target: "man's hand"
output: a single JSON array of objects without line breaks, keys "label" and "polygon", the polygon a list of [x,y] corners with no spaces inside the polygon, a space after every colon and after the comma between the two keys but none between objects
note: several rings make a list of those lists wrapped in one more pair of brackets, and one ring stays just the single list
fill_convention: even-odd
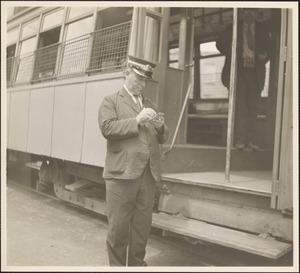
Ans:
[{"label": "man's hand", "polygon": [[265,52],[261,53],[259,53],[258,56],[258,60],[260,61],[264,61],[267,57],[267,53]]},{"label": "man's hand", "polygon": [[151,120],[156,114],[156,113],[153,109],[149,108],[143,108],[142,110],[136,118],[138,124],[142,124],[146,122]]},{"label": "man's hand", "polygon": [[151,118],[151,123],[154,127],[158,129],[162,128],[162,127],[164,124],[164,114],[162,113],[157,113],[153,118],[152,120]]}]

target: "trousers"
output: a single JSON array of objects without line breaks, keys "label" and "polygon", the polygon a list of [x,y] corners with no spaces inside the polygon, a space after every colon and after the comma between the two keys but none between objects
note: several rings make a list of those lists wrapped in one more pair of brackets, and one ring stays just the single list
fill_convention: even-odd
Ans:
[{"label": "trousers", "polygon": [[261,93],[257,78],[256,73],[254,68],[240,68],[238,72],[237,78],[236,105],[235,122],[236,142],[247,144],[254,141],[256,136],[256,123],[257,115],[259,111],[259,105]]},{"label": "trousers", "polygon": [[155,193],[155,180],[151,173],[149,161],[142,174],[138,179],[132,180],[106,179],[106,209],[109,227],[108,228],[107,238],[106,242],[110,266],[143,266],[147,265],[144,259],[146,252],[146,245],[150,232],[152,220],[152,215]]}]

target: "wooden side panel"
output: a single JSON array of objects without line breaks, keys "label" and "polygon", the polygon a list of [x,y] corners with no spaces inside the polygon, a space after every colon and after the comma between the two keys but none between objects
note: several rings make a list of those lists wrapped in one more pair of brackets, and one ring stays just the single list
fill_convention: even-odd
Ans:
[{"label": "wooden side panel", "polygon": [[[292,111],[293,107],[293,85],[294,85],[292,76],[293,70],[293,56],[294,54],[292,48],[292,11],[283,9],[282,11],[281,42],[281,46],[279,68],[279,81],[277,105],[274,152],[273,173],[273,183],[272,192],[271,207],[283,210],[292,210],[293,206],[293,115]],[[297,89],[296,84],[295,87]]]},{"label": "wooden side panel", "polygon": [[106,139],[102,135],[98,125],[98,111],[104,97],[107,95],[117,92],[122,87],[123,83],[122,79],[119,78],[117,79],[100,81],[87,83],[85,115],[84,128],[82,156],[81,161],[83,163],[103,167],[105,159],[106,153]]},{"label": "wooden side panel", "polygon": [[269,208],[270,197],[266,196],[259,196],[251,194],[231,191],[222,189],[216,189],[198,185],[192,185],[174,182],[163,181],[169,191],[169,195],[161,193],[158,207],[159,211],[172,214],[177,214],[211,223],[241,230],[257,233],[268,233],[288,240],[292,240],[293,234],[293,219],[290,217],[284,217],[281,212]]},{"label": "wooden side panel", "polygon": [[178,194],[161,196],[159,210],[167,213],[183,215],[185,217],[197,219],[224,226],[241,230],[257,233],[257,234],[264,233],[272,234],[272,236],[276,236],[292,241],[293,236],[292,223],[292,219],[283,218],[281,214],[262,209],[258,209],[246,206],[230,204],[222,202],[212,201],[213,200],[187,198],[186,196]]},{"label": "wooden side panel", "polygon": [[51,146],[52,129],[53,119],[53,110],[54,88],[52,87],[47,88],[35,89],[31,91],[30,102],[29,124],[28,139],[27,148],[27,152],[30,153],[50,156]]},{"label": "wooden side panel", "polygon": [[8,92],[6,94],[7,102],[6,100],[7,105],[6,114],[7,114],[6,119],[7,124],[6,125],[6,134],[7,142],[7,146],[9,146],[9,126],[10,122],[9,124],[10,120],[10,102],[11,94],[12,93]]},{"label": "wooden side panel", "polygon": [[9,142],[8,148],[16,150],[25,152],[26,150],[28,127],[29,102],[30,93],[29,89],[24,91],[15,92],[11,93],[10,106],[10,114],[9,135],[8,140],[9,138],[8,144]]},{"label": "wooden side panel", "polygon": [[57,158],[78,162],[79,162],[81,153],[82,145],[83,130],[85,98],[85,84],[83,83],[77,84],[63,85],[55,88],[54,107],[53,133],[52,138],[52,147],[51,156]]},{"label": "wooden side panel", "polygon": [[292,95],[290,95],[288,99],[289,101],[289,106],[287,110],[284,114],[283,137],[282,144],[281,161],[279,177],[279,186],[278,207],[280,209],[293,209],[293,182],[294,184],[293,175],[293,138],[292,103]]}]

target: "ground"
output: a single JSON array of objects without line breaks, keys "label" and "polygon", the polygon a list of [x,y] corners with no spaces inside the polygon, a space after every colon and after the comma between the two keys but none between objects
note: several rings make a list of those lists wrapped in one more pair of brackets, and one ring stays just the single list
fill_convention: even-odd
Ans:
[{"label": "ground", "polygon": [[[2,256],[2,262],[6,257],[6,263],[1,263],[12,269],[25,269],[41,267],[48,270],[62,266],[75,271],[82,267],[100,271],[109,266],[105,241],[107,230],[107,222],[106,217],[73,206],[67,202],[59,201],[31,190],[8,178],[6,190],[6,215],[4,215],[6,223],[6,233],[2,231],[2,246],[4,243],[6,250]],[[292,266],[293,253],[288,254],[276,261],[240,251],[206,243],[197,243],[187,238],[171,237],[163,237],[161,230],[153,228],[147,246],[146,261],[150,267],[171,267],[177,269],[182,266],[190,270],[192,266],[202,268],[202,272],[208,266],[215,266],[218,270],[223,266],[231,266],[239,268],[243,266],[277,266]],[[2,229],[4,224],[2,219]]]},{"label": "ground", "polygon": [[[7,191],[7,265],[12,266],[109,266],[105,242],[107,229],[107,222],[104,217],[73,207],[66,203],[57,201],[52,199],[27,190],[19,188],[16,184],[8,184]],[[201,266],[206,264],[200,262],[196,253],[190,255],[187,251],[188,243],[185,248],[175,244],[166,238],[156,236],[152,234],[147,245],[147,261],[150,266]]]}]

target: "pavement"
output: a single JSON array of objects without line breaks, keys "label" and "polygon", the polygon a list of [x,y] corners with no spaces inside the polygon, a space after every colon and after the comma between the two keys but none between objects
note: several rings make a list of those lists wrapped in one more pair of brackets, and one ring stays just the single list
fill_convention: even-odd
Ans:
[{"label": "pavement", "polygon": [[[2,268],[8,271],[51,271],[64,270],[79,271],[110,271],[114,269],[109,267],[106,246],[107,221],[106,217],[75,207],[65,201],[59,201],[33,191],[8,179],[6,190],[6,233],[2,234],[2,244],[7,248],[1,248],[6,250],[2,256]],[[216,266],[219,270],[223,266],[264,266],[290,266],[292,262],[292,256],[288,255],[277,261],[272,260],[232,249],[210,244],[196,244],[193,240],[188,241],[174,237],[163,237],[161,230],[153,229],[150,236],[146,250],[146,260],[149,266],[147,270],[154,269],[160,272],[166,270],[184,268],[191,270],[202,267],[202,271],[209,266]]]},{"label": "pavement", "polygon": [[[74,207],[66,202],[58,201],[31,191],[8,181],[7,188],[7,238],[6,242],[7,250],[7,266],[28,267],[45,266],[49,267],[64,266],[101,267],[105,267],[109,266],[105,241],[107,230],[107,222],[105,217]],[[151,234],[146,251],[147,253],[146,260],[149,266],[202,266],[207,264],[200,262],[197,254],[191,255],[187,251],[188,243],[185,247],[167,238]]]}]

